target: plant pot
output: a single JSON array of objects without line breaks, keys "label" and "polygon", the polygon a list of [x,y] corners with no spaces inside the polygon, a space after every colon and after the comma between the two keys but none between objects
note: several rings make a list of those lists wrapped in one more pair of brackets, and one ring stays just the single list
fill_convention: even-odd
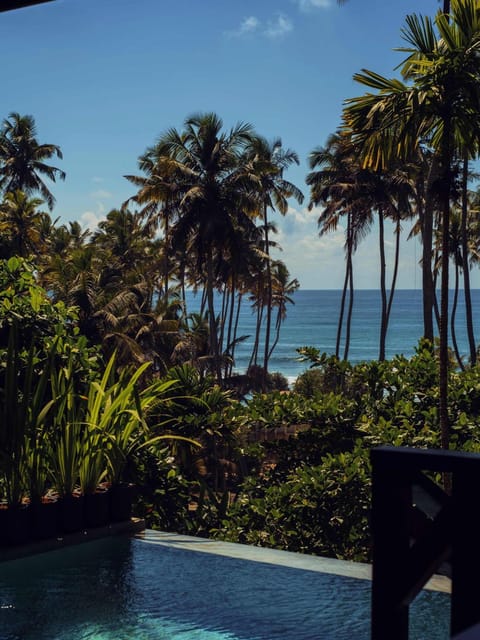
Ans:
[{"label": "plant pot", "polygon": [[122,484],[112,485],[109,491],[110,501],[110,518],[112,522],[124,521],[130,519],[132,514],[132,504],[135,493],[135,486],[131,484],[123,483]]},{"label": "plant pot", "polygon": [[44,498],[40,500],[32,502],[30,506],[30,512],[31,516],[30,521],[32,538],[36,540],[41,540],[55,537],[58,532],[59,510],[59,503],[57,498]]},{"label": "plant pot", "polygon": [[5,546],[7,543],[7,511],[8,509],[6,503],[1,502],[0,505],[0,546]]},{"label": "plant pot", "polygon": [[62,533],[73,533],[82,530],[84,527],[84,496],[80,494],[74,493],[72,494],[63,496],[59,502],[59,528]]},{"label": "plant pot", "polygon": [[9,506],[2,504],[0,507],[0,544],[3,546],[15,546],[24,544],[28,542],[30,537],[30,524],[29,520],[30,512],[28,504],[24,504]]},{"label": "plant pot", "polygon": [[109,496],[109,491],[104,489],[99,488],[94,493],[86,494],[84,496],[84,507],[85,525],[88,527],[97,527],[106,526],[110,519]]}]

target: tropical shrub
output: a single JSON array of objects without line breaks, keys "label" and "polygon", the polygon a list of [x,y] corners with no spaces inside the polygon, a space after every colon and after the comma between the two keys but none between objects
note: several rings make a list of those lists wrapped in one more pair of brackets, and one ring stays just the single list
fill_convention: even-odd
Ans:
[{"label": "tropical shrub", "polygon": [[293,386],[293,391],[305,397],[312,398],[319,394],[323,393],[324,389],[324,374],[320,369],[312,368],[305,371],[297,377]]},{"label": "tropical shrub", "polygon": [[222,528],[214,532],[214,536],[225,540],[353,560],[367,560],[370,556],[370,540],[368,522],[370,499],[370,469],[368,453],[359,447],[353,451],[333,455],[327,454],[320,465],[314,466],[301,465],[289,473],[284,482],[272,484],[270,477],[247,479],[238,498],[229,509]]}]

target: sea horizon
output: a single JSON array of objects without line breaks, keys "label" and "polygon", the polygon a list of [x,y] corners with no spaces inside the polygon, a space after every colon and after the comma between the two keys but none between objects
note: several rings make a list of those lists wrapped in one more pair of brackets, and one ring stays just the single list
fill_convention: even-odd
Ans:
[{"label": "sea horizon", "polygon": [[[299,361],[298,349],[305,346],[315,347],[320,353],[335,354],[337,327],[342,291],[337,289],[300,289],[292,295],[295,304],[287,306],[287,315],[281,329],[279,342],[269,362],[269,372],[281,372],[291,383],[310,366]],[[390,359],[399,353],[411,358],[423,333],[422,289],[396,289],[394,298],[386,343],[386,358]],[[353,363],[379,359],[379,335],[381,314],[379,289],[357,289],[354,293],[351,336],[348,360]],[[248,366],[255,332],[255,315],[245,301],[241,311],[238,334],[250,336],[237,346],[235,361],[235,371],[243,373]],[[467,360],[468,346],[465,324],[463,289],[459,295],[456,326],[456,333],[460,352]],[[480,289],[472,289],[472,300],[475,335],[478,343],[480,337]],[[340,357],[343,357],[344,341],[342,337]],[[454,295],[451,290],[450,305]]]}]

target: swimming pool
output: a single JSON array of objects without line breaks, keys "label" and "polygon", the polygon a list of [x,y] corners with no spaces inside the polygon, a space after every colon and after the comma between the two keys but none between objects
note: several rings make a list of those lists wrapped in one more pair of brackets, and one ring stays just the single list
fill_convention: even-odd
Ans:
[{"label": "swimming pool", "polygon": [[[369,640],[370,581],[288,566],[193,551],[171,545],[156,544],[155,532],[145,538],[114,537],[27,558],[0,564],[0,640],[244,640]],[[449,596],[438,592],[424,592],[414,606],[412,636],[416,640],[443,640],[448,638]]]}]

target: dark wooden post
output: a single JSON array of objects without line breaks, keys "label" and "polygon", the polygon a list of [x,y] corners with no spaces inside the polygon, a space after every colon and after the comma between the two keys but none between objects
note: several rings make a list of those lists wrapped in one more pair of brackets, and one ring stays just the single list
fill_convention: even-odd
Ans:
[{"label": "dark wooden post", "polygon": [[[408,640],[409,605],[440,565],[450,558],[452,582],[451,633],[455,635],[472,629],[480,620],[480,595],[475,586],[480,574],[480,513],[478,495],[480,483],[480,455],[462,452],[388,447],[379,447],[371,451],[372,469],[372,531],[373,537],[372,640]],[[412,485],[426,492],[425,511],[433,511],[426,520],[430,522],[417,533],[409,526],[413,512]],[[424,471],[452,474],[452,495],[445,494],[425,475]]]},{"label": "dark wooden post", "polygon": [[411,486],[409,476],[385,464],[385,456],[375,455],[375,449],[372,454],[372,530],[374,542],[373,557],[372,606],[372,640],[403,640],[408,637],[409,611],[408,605],[399,601],[398,588],[409,549],[408,513],[411,502]]},{"label": "dark wooden post", "polygon": [[452,527],[452,590],[451,613],[451,628],[452,634],[456,634],[469,628],[479,622],[480,608],[480,594],[478,588],[478,579],[480,575],[480,516],[479,493],[480,478],[478,471],[469,468],[453,474],[452,493],[454,508],[454,523]]}]

